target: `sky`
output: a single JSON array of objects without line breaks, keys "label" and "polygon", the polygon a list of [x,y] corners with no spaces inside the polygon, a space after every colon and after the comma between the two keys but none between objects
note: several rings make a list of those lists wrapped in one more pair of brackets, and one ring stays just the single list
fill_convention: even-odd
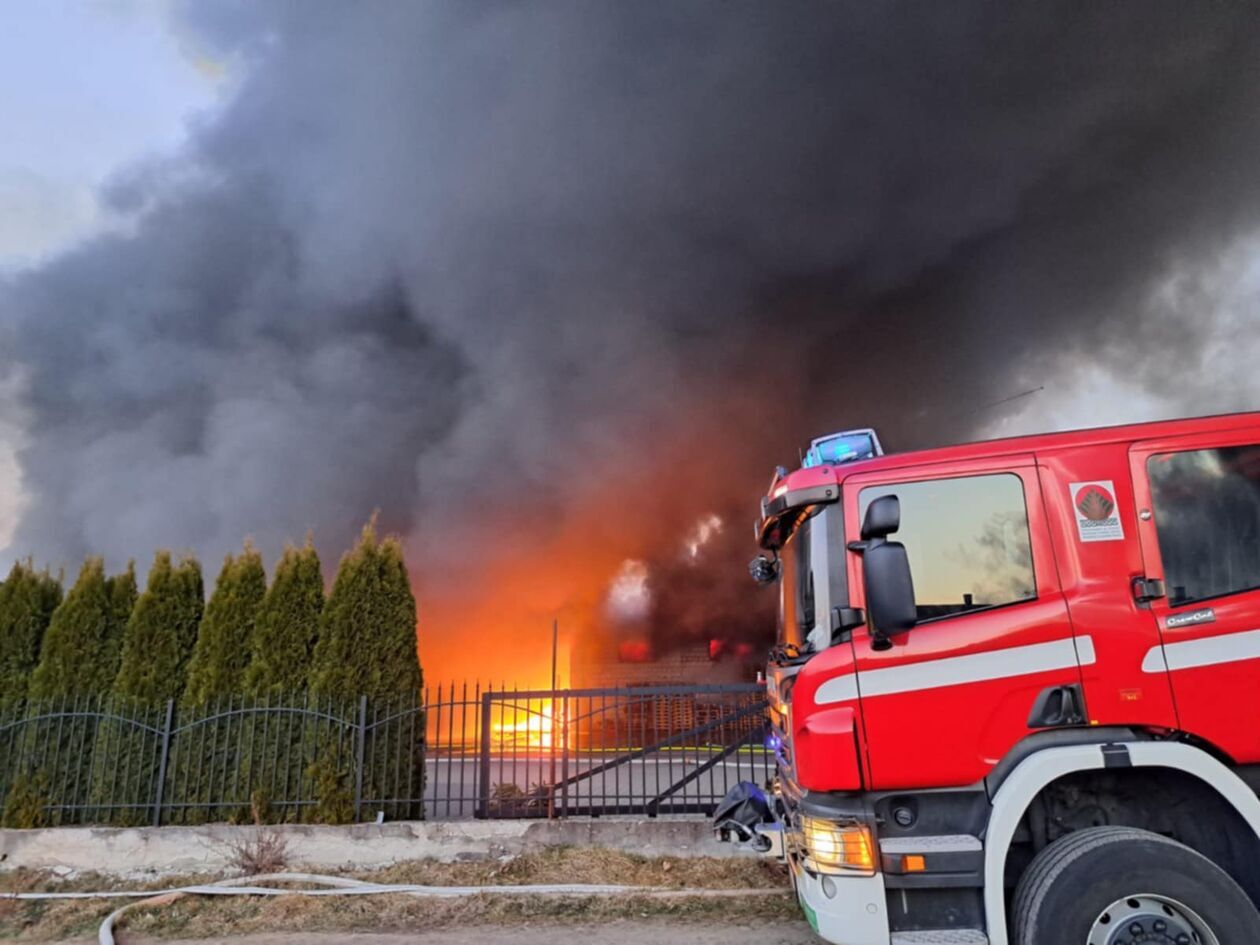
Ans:
[{"label": "sky", "polygon": [[[619,574],[642,574],[647,624],[686,638],[753,635],[765,614],[745,597],[746,522],[770,470],[822,432],[874,424],[888,447],[1254,407],[1260,216],[1260,9],[1194,0],[1019,5],[834,2],[803,4],[316,0],[126,2],[6,4],[0,12],[0,564],[27,555],[72,572],[85,554],[104,553],[111,568],[166,546],[214,561],[251,536],[269,560],[311,530],[328,570],[370,514],[404,538],[421,607],[421,636],[454,651],[469,628],[597,619]],[[708,521],[722,522],[699,548],[691,537]]]}]

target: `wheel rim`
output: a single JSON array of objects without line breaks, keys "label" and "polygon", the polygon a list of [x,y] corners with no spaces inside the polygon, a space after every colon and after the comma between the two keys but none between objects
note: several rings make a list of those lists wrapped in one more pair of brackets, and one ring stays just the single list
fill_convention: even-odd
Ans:
[{"label": "wheel rim", "polygon": [[1208,923],[1183,903],[1165,896],[1142,894],[1119,899],[1103,910],[1093,924],[1087,939],[1087,945],[1221,945]]}]

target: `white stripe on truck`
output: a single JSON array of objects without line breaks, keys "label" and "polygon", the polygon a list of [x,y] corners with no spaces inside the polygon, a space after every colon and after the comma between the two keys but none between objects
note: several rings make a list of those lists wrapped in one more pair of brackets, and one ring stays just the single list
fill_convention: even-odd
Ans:
[{"label": "white stripe on truck", "polygon": [[1173,671],[1260,658],[1260,628],[1198,639],[1181,641],[1153,647],[1147,653],[1142,663],[1142,670],[1147,673],[1159,673],[1168,670]]},{"label": "white stripe on truck", "polygon": [[868,697],[918,691],[1046,672],[1093,664],[1096,658],[1092,638],[1083,636],[1076,638],[1069,637],[1058,640],[864,671],[858,677],[851,673],[826,680],[818,689],[814,700],[819,704],[828,704],[856,699],[859,695]]}]

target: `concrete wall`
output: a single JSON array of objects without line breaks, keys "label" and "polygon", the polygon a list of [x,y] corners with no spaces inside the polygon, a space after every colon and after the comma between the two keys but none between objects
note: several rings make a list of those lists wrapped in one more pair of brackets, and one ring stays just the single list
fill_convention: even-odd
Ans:
[{"label": "concrete wall", "polygon": [[[290,825],[269,828],[285,836],[290,865],[315,871],[334,869],[370,869],[404,861],[429,858],[447,861],[508,856],[555,846],[593,845],[650,855],[727,856],[740,853],[733,845],[715,842],[707,820],[661,818],[653,820],[604,818],[557,821],[459,821],[455,822],[363,824],[341,827]],[[231,868],[233,844],[249,839],[259,828],[218,825],[194,827],[129,828],[55,828],[39,830],[0,830],[0,872],[21,868],[52,870],[64,875],[95,872],[131,878],[192,873],[220,873]]]}]

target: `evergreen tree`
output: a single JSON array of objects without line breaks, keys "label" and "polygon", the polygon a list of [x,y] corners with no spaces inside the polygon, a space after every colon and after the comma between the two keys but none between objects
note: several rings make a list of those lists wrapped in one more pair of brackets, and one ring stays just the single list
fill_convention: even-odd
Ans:
[{"label": "evergreen tree", "polygon": [[[123,632],[119,668],[112,687],[112,710],[119,715],[144,720],[146,725],[161,726],[167,699],[178,699],[184,690],[186,672],[204,607],[204,593],[200,564],[190,556],[174,564],[168,551],[158,551],[149,573],[145,590],[136,599]],[[149,734],[136,726],[108,719],[98,726],[93,754],[92,803],[131,804],[131,809],[114,812],[113,823],[132,825],[143,823],[150,814],[144,807],[151,801],[158,763]],[[130,592],[134,590],[134,576],[123,574],[116,579],[109,592],[115,615],[121,615]]]},{"label": "evergreen tree", "polygon": [[300,692],[307,687],[324,601],[324,588],[320,560],[309,536],[303,549],[286,546],[257,617],[250,643],[250,663],[245,676],[245,691],[254,696],[273,696]]},{"label": "evergreen tree", "polygon": [[374,518],[365,526],[356,545],[342,559],[320,621],[319,637],[315,651],[311,685],[314,694],[350,700],[365,695],[374,700],[412,696],[419,691],[422,681],[417,652],[416,611],[400,541],[392,536],[378,542]]},{"label": "evergreen tree", "polygon": [[188,670],[188,677],[183,702],[188,705],[203,705],[214,699],[241,693],[257,617],[267,589],[264,567],[260,553],[247,543],[244,551],[237,557],[227,556],[206,608]]},{"label": "evergreen tree", "polygon": [[[50,700],[49,709],[56,711],[71,708],[90,710],[93,706],[89,699],[107,694],[117,672],[121,632],[135,594],[134,569],[106,580],[103,562],[98,556],[86,559],[77,580],[53,614],[43,642],[40,661],[30,680],[30,700]],[[56,785],[58,796],[46,799],[53,804],[53,821],[60,824],[63,811],[75,817],[87,801],[91,758],[100,718],[86,711],[73,717],[28,721],[25,730],[25,764],[39,776],[28,778],[27,788],[32,791],[37,784]]]},{"label": "evergreen tree", "polygon": [[110,603],[110,618],[108,631],[104,638],[101,650],[101,673],[106,682],[101,691],[110,688],[117,675],[120,665],[125,632],[139,595],[133,561],[129,561],[126,570],[107,579],[106,588]]},{"label": "evergreen tree", "polygon": [[[364,528],[357,544],[342,559],[321,618],[311,681],[311,692],[337,705],[349,707],[357,697],[365,696],[374,703],[374,712],[382,717],[406,718],[410,722],[373,732],[370,751],[363,763],[363,798],[377,810],[384,805],[390,818],[412,819],[424,816],[421,803],[388,803],[385,798],[422,798],[424,786],[424,714],[418,703],[422,679],[417,653],[416,612],[400,541],[392,536],[378,542],[374,518]],[[324,794],[340,783],[333,758],[321,757],[313,768],[320,809],[341,809]]]},{"label": "evergreen tree", "polygon": [[121,632],[135,594],[134,572],[130,569],[122,575],[106,579],[103,562],[98,556],[86,560],[75,583],[53,614],[41,650],[40,662],[31,677],[30,698],[101,695],[109,691],[117,674]]},{"label": "evergreen tree", "polygon": [[136,601],[124,633],[119,671],[113,685],[114,695],[137,701],[156,702],[178,697],[183,693],[187,665],[194,647],[204,607],[204,590],[200,566],[194,557],[186,557],[175,566],[168,551],[159,551],[149,573],[146,588]]},{"label": "evergreen tree", "polygon": [[53,612],[61,601],[62,591],[60,581],[46,570],[38,573],[28,561],[15,563],[8,577],[0,587],[0,710],[20,708],[27,696],[30,676],[38,664],[41,644]]},{"label": "evergreen tree", "polygon": [[[259,612],[250,642],[250,661],[243,684],[247,696],[270,705],[281,699],[285,705],[300,705],[307,697],[301,697],[307,686],[320,615],[324,604],[324,588],[320,562],[310,537],[302,549],[286,546]],[[319,792],[318,772],[307,773],[327,738],[310,717],[285,713],[272,719],[262,735],[252,738],[248,756],[243,761],[247,784],[251,785],[251,808],[271,819],[299,819],[304,812],[299,808],[270,804],[270,790],[278,790],[286,800],[299,795],[309,797]],[[288,768],[277,764],[282,758]]]}]

